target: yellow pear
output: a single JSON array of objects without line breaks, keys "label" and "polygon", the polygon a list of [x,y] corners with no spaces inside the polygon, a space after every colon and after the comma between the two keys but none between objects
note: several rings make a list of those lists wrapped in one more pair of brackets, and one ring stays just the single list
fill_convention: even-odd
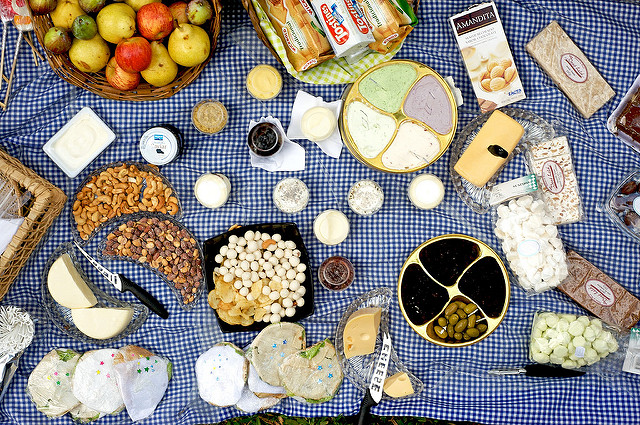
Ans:
[{"label": "yellow pear", "polygon": [[144,5],[156,2],[160,2],[162,0],[124,0],[125,3],[131,7],[137,12]]},{"label": "yellow pear", "polygon": [[187,67],[195,66],[202,63],[208,58],[210,51],[210,41],[208,33],[200,27],[189,24],[180,24],[170,35],[168,43],[168,52],[172,59],[178,64]]},{"label": "yellow pear", "polygon": [[151,44],[152,53],[151,64],[144,70],[140,72],[145,81],[154,86],[160,87],[171,83],[176,77],[178,70],[178,66],[171,58],[166,47],[160,41],[152,41]]},{"label": "yellow pear", "polygon": [[136,29],[136,15],[134,10],[128,5],[121,3],[115,3],[105,6],[98,14],[96,20],[100,36],[105,40],[116,45],[123,39],[132,37]]},{"label": "yellow pear", "polygon": [[50,13],[51,18],[54,26],[70,30],[74,20],[78,16],[85,15],[86,13],[79,5],[78,0],[59,0],[55,9],[55,10]]},{"label": "yellow pear", "polygon": [[110,56],[110,49],[107,43],[98,34],[89,40],[74,39],[71,47],[69,51],[69,57],[72,62],[80,71],[87,72],[97,72],[104,68],[107,64]]}]

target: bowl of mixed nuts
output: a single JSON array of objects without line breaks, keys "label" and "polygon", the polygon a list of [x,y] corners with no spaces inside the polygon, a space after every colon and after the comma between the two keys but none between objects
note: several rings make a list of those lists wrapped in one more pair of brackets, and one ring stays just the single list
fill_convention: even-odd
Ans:
[{"label": "bowl of mixed nuts", "polygon": [[89,175],[80,185],[75,195],[70,217],[74,239],[78,242],[84,244],[105,226],[110,224],[119,217],[129,214],[145,212],[167,215],[179,220],[182,214],[182,208],[175,190],[166,178],[158,171],[157,167],[135,162],[116,162],[99,168]]}]

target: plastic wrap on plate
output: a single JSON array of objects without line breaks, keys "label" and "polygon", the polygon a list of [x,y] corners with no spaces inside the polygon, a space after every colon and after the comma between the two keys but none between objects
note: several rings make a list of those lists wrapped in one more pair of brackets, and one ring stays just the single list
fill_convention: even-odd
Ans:
[{"label": "plastic wrap on plate", "polygon": [[635,170],[624,177],[607,198],[604,208],[611,221],[628,236],[640,243],[640,170]]},{"label": "plastic wrap on plate", "polygon": [[605,324],[599,319],[584,315],[566,314],[539,311],[534,316],[529,347],[529,356],[532,361],[543,364],[550,363],[569,369],[574,369],[593,366],[597,363],[603,362],[598,368],[602,371],[610,371],[616,373],[620,371],[625,351],[623,336]]},{"label": "plastic wrap on plate", "polygon": [[554,224],[559,225],[577,222],[584,219],[584,212],[571,152],[566,136],[562,136],[530,146],[527,154],[528,164],[532,172],[537,176],[547,208],[554,219]]},{"label": "plastic wrap on plate", "polygon": [[611,133],[615,134],[618,138],[637,152],[640,153],[640,74],[636,79],[623,98],[618,106],[611,115],[607,122],[607,127]]},{"label": "plastic wrap on plate", "polygon": [[202,294],[205,285],[204,274],[204,261],[203,250],[194,235],[181,223],[167,216],[144,213],[139,213],[120,218],[108,236],[101,241],[98,248],[99,258],[107,260],[122,259],[142,266],[153,272],[169,285],[178,300],[180,306],[185,310],[189,310],[195,306]]},{"label": "plastic wrap on plate", "polygon": [[[344,373],[351,383],[362,391],[368,387],[375,363],[379,355],[382,344],[382,334],[389,331],[389,305],[391,301],[391,290],[387,288],[379,288],[364,294],[353,301],[345,311],[338,325],[336,332],[335,347],[339,355]],[[343,335],[347,323],[352,314],[364,308],[381,308],[379,329],[377,333],[374,351],[368,354],[354,356],[347,359],[345,352],[345,343]],[[391,351],[391,357],[386,376],[391,376],[399,372],[406,373],[414,392],[403,397],[410,397],[420,394],[424,387],[423,383],[407,369],[405,365],[401,362],[392,346]],[[382,395],[384,399],[392,399],[386,393]]]},{"label": "plastic wrap on plate", "polygon": [[497,219],[495,223],[495,234],[501,239],[503,251],[521,287],[530,293],[539,293],[558,286],[568,275],[565,251],[552,217],[548,212],[544,202],[538,196],[526,195],[501,205],[496,208]]}]

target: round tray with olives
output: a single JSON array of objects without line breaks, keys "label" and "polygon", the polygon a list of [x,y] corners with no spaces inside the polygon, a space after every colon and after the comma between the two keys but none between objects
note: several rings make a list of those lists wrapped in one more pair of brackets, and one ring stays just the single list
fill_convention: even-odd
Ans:
[{"label": "round tray with olives", "polygon": [[486,244],[467,235],[452,234],[435,237],[422,244],[412,252],[403,266],[399,277],[398,288],[399,304],[404,317],[413,329],[424,338],[438,345],[453,347],[470,345],[482,340],[495,330],[502,320],[508,308],[510,293],[509,279],[507,270],[499,256]]}]

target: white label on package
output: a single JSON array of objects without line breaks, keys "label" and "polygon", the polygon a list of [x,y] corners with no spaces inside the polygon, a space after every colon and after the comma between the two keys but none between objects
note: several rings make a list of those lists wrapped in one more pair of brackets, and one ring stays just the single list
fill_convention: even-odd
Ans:
[{"label": "white label on package", "polygon": [[494,186],[491,190],[489,201],[490,206],[493,206],[538,190],[538,186],[536,178],[534,174],[525,176],[502,183]]}]

